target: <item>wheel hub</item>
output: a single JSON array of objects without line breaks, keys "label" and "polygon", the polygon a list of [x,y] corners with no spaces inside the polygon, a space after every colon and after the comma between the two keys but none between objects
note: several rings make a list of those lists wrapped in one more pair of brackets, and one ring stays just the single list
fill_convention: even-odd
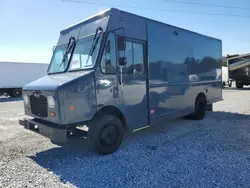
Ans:
[{"label": "wheel hub", "polygon": [[103,144],[107,145],[111,145],[116,141],[118,134],[117,136],[117,131],[115,127],[116,126],[111,125],[107,125],[109,126],[104,127],[101,132],[101,142],[102,140]]}]

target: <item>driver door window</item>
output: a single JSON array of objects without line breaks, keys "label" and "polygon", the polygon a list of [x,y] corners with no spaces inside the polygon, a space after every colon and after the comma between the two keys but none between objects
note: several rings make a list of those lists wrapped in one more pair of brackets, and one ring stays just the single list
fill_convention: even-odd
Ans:
[{"label": "driver door window", "polygon": [[110,33],[107,39],[103,53],[102,59],[101,62],[101,70],[103,73],[110,74],[115,74],[116,72],[116,46],[115,39],[116,39],[113,33]]},{"label": "driver door window", "polygon": [[144,72],[144,55],[143,44],[141,43],[126,41],[126,45],[125,56],[127,60],[127,64],[126,65],[123,69],[123,73],[132,74],[143,74]]}]

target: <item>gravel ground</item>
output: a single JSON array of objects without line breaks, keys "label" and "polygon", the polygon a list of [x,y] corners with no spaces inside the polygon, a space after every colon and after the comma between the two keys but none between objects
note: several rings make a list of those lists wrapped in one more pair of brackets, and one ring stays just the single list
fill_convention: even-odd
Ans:
[{"label": "gravel ground", "polygon": [[2,99],[0,103],[0,187],[115,187],[200,187],[249,187],[250,183],[250,94],[250,89],[237,90],[232,88],[223,90],[224,101],[217,103],[214,107],[214,112],[208,112],[206,118],[201,121],[193,121],[180,119],[168,124],[167,126],[148,129],[128,136],[116,153],[106,156],[100,156],[90,151],[83,140],[77,144],[69,144],[63,148],[55,145],[45,138],[22,128],[18,123],[18,119],[23,116],[23,108],[22,101],[9,101]]}]

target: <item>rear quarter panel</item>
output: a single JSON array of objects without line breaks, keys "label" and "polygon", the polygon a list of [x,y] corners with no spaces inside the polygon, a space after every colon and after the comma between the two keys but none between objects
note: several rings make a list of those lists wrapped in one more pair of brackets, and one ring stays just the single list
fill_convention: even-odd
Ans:
[{"label": "rear quarter panel", "polygon": [[222,81],[222,74],[221,70],[222,66],[222,44],[220,40],[209,37],[179,28],[172,26],[151,21],[147,22],[148,34],[148,45],[149,67],[149,92],[154,93],[157,97],[150,96],[150,108],[155,108],[156,112],[153,116],[157,117],[162,115],[180,111],[189,108],[194,108],[195,100],[199,93],[203,93],[206,95],[208,103],[222,99],[222,91],[221,87]]}]

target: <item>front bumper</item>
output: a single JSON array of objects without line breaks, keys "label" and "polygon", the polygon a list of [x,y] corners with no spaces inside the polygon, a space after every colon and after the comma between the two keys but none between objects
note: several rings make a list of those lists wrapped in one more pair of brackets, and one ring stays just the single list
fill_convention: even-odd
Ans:
[{"label": "front bumper", "polygon": [[58,125],[41,121],[34,118],[35,119],[31,119],[23,118],[24,119],[19,119],[19,124],[23,126],[27,129],[37,133],[57,143],[64,143],[68,142],[68,132],[66,128],[64,127],[58,127]]}]

